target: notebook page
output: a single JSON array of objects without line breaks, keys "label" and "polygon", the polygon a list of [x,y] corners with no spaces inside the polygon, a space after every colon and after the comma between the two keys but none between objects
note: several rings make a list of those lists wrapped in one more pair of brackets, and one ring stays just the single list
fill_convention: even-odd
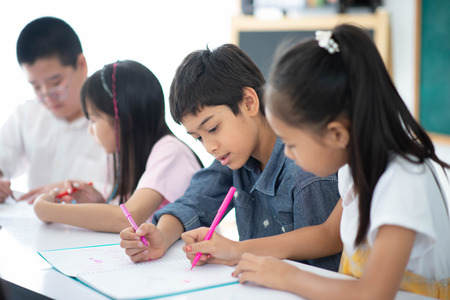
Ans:
[{"label": "notebook page", "polygon": [[[135,265],[126,254],[124,249],[122,249],[118,244],[111,244],[107,245],[99,245],[84,247],[58,249],[38,251],[39,254],[56,269],[67,276],[75,277],[80,273],[85,273],[95,271],[101,271],[120,268],[129,267]],[[164,256],[164,258],[179,258],[187,260],[182,248],[183,243],[179,241],[168,250]]]},{"label": "notebook page", "polygon": [[110,297],[117,299],[140,299],[144,298],[149,299],[162,296],[174,295],[208,288],[237,283],[237,279],[231,276],[234,268],[223,265],[208,264],[201,266],[196,266],[192,271],[190,262],[185,258],[167,258],[144,263],[118,269],[78,274],[78,279],[88,285],[100,292]]},{"label": "notebook page", "polygon": [[119,244],[112,244],[110,245],[101,245],[89,247],[85,247],[61,249],[38,251],[39,254],[56,269],[67,276],[75,277],[79,273],[111,269],[121,267],[131,266],[134,264],[125,253],[124,249],[120,248]]}]

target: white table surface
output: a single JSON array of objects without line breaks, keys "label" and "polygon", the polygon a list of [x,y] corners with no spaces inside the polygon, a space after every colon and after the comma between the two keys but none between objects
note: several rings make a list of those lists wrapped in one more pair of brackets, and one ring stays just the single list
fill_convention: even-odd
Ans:
[{"label": "white table surface", "polygon": [[[35,216],[31,205],[24,202],[17,203],[9,199],[6,203],[0,204],[0,277],[17,285],[54,299],[108,299],[108,298],[74,279],[66,276],[56,270],[37,253],[38,250],[56,249],[74,247],[116,243],[121,242],[118,234],[96,232],[62,224],[44,224]],[[161,299],[191,300],[222,299],[243,299],[275,299],[298,300],[302,298],[289,293],[269,289],[249,284],[244,285],[238,284],[224,286],[170,297],[166,297]],[[301,264],[295,264],[299,267],[326,276],[340,278],[344,277],[343,275]],[[432,299],[426,297],[399,291],[395,300],[418,299]]]}]

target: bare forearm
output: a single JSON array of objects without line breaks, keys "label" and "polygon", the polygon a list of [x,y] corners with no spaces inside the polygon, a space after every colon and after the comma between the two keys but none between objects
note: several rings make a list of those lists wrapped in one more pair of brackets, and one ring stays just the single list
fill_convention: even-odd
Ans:
[{"label": "bare forearm", "polygon": [[286,286],[282,287],[282,289],[293,293],[308,299],[324,299],[349,300],[356,299],[360,300],[369,299],[390,299],[381,297],[380,292],[373,289],[373,285],[367,284],[363,281],[347,279],[347,280],[326,278],[307,272],[298,270],[296,273],[291,276],[286,276]]},{"label": "bare forearm", "polygon": [[279,235],[239,242],[236,248],[237,256],[241,256],[242,254],[247,252],[258,255],[265,256],[273,256],[282,259],[301,260],[319,258],[335,254],[342,251],[342,243],[337,233],[329,232],[321,225],[303,228]]},{"label": "bare forearm", "polygon": [[34,206],[36,215],[44,222],[56,222],[89,229],[91,230],[107,232],[118,232],[130,226],[119,207],[115,205],[99,204],[60,204],[48,202],[41,202]]},{"label": "bare forearm", "polygon": [[164,240],[165,248],[166,250],[181,237],[181,234],[185,231],[184,228],[183,224],[181,223],[179,219],[172,215],[166,214],[162,215],[158,222],[157,227],[157,228],[161,230],[164,236]]},{"label": "bare forearm", "polygon": [[340,237],[340,223],[342,212],[342,200],[339,200],[334,209],[328,218],[323,224],[301,228],[284,234],[242,242],[236,247],[238,252],[239,257],[246,252],[263,256],[273,256],[282,259],[300,260],[309,259],[313,259],[332,255],[342,251],[343,246]]}]

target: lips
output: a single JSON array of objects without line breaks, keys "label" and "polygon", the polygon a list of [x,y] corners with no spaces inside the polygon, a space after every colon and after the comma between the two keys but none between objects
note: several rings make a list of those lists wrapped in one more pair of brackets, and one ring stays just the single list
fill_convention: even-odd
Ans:
[{"label": "lips", "polygon": [[216,159],[220,161],[222,165],[227,165],[229,163],[230,159],[230,153],[227,154],[219,157]]}]

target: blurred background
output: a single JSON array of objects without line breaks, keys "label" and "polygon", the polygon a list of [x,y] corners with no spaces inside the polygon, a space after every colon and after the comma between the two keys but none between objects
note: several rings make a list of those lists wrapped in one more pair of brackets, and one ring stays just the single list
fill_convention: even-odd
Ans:
[{"label": "blurred background", "polygon": [[[33,98],[34,94],[17,62],[15,49],[17,38],[22,28],[33,19],[44,16],[53,16],[61,18],[70,24],[79,35],[88,64],[89,75],[107,64],[117,60],[131,59],[141,62],[154,72],[161,82],[167,100],[171,81],[177,67],[185,56],[192,51],[207,47],[212,48],[232,41],[232,17],[246,13],[258,18],[275,19],[283,17],[301,18],[303,14],[335,14],[340,10],[349,13],[371,13],[372,7],[359,7],[357,1],[296,0],[282,1],[194,0],[141,0],[121,1],[117,0],[71,1],[44,0],[38,1],[14,0],[2,5],[0,12],[0,54],[2,61],[0,76],[0,126],[5,121],[18,104]],[[391,53],[393,79],[401,95],[412,112],[415,108],[415,62],[417,35],[416,0],[384,0],[372,2],[385,8],[390,17]],[[175,134],[193,148],[207,167],[212,161],[212,157],[206,153],[202,146],[186,134],[184,128],[173,122],[167,109],[167,122]],[[439,154],[444,161],[450,162],[450,143],[438,141],[436,145]],[[20,191],[21,180],[15,180],[12,186]],[[346,8],[341,5],[346,2],[350,3]]]}]

